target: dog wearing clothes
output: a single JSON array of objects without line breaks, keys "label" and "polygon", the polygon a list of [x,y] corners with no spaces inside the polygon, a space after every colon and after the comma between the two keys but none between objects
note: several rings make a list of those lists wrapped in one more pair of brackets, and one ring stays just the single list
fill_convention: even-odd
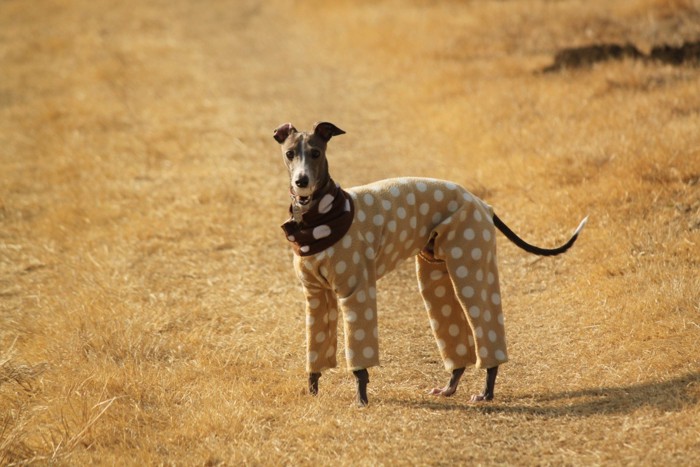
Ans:
[{"label": "dog wearing clothes", "polygon": [[556,249],[543,249],[529,245],[515,235],[494,213],[490,206],[455,183],[427,178],[394,178],[344,190],[330,178],[325,152],[328,141],[344,132],[330,122],[319,122],[311,132],[299,132],[289,123],[275,129],[274,137],[281,146],[290,175],[291,217],[282,227],[295,252],[294,267],[303,287],[306,300],[307,362],[310,393],[317,394],[321,371],[336,367],[338,318],[341,313],[345,332],[345,358],[357,381],[357,397],[360,405],[367,405],[368,368],[379,365],[376,282],[405,260],[415,256],[419,287],[445,368],[453,375],[446,387],[431,390],[431,394],[446,396],[454,394],[465,368],[472,365],[488,370],[484,392],[471,398],[474,402],[493,399],[498,367],[508,360],[497,265],[495,227],[520,247],[539,255],[557,255],[571,247],[585,223],[585,218],[568,243]]}]

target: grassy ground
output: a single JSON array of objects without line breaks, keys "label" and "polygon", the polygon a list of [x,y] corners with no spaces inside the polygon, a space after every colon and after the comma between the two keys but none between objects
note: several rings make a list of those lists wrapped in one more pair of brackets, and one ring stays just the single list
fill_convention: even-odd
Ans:
[{"label": "grassy ground", "polygon": [[[625,60],[551,74],[538,73],[562,47],[629,41],[641,49],[700,38],[700,3],[691,0],[438,2],[151,1],[5,0],[0,7],[0,464],[377,464],[665,464],[700,464],[700,92],[700,69]],[[305,396],[303,302],[291,265],[291,251],[278,226],[287,216],[287,179],[271,130],[287,120],[306,130],[316,119],[330,120],[348,132],[329,147],[333,176],[346,187],[390,176],[412,175],[454,179],[486,199],[506,222],[534,244],[555,245],[566,239],[582,216],[591,215],[589,224],[573,251],[560,258],[540,260],[501,240],[499,253],[511,362],[501,368],[496,402],[473,407],[466,401],[483,384],[482,372],[468,371],[459,393],[451,399],[435,400],[424,393],[446,379],[417,290],[412,263],[382,281],[379,294],[382,367],[371,371],[370,408],[354,408],[352,379],[342,367],[323,376],[319,398]]]}]

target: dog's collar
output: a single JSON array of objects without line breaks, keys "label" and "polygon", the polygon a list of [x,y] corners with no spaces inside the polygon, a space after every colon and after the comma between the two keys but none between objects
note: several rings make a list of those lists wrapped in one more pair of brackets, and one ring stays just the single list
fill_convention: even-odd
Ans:
[{"label": "dog's collar", "polygon": [[[294,208],[298,204],[295,196],[289,210],[292,217],[281,226],[296,253],[300,256],[309,256],[322,251],[331,246],[343,237],[352,224],[354,213],[354,208],[352,200],[349,194],[343,190],[331,179],[324,189],[314,194],[309,199],[313,202],[309,210],[295,216]],[[301,220],[294,220],[300,216]]]}]

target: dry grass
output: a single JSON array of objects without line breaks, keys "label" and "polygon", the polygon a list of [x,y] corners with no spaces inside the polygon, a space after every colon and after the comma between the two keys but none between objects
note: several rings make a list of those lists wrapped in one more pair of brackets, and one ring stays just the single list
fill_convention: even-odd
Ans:
[{"label": "dry grass", "polygon": [[[692,0],[441,2],[185,2],[6,1],[0,3],[0,420],[0,464],[428,464],[700,464],[700,134],[700,70],[623,61],[557,74],[537,74],[559,48],[601,42],[632,42],[642,47],[700,38],[700,4]],[[496,402],[475,408],[465,402],[481,386],[483,375],[470,372],[456,398],[435,401],[423,392],[445,378],[409,264],[383,281],[379,296],[383,366],[372,371],[371,406],[363,411],[353,407],[353,382],[342,368],[324,375],[319,398],[305,396],[302,299],[291,268],[291,253],[278,228],[286,213],[286,178],[270,130],[287,119],[306,129],[320,117],[333,121],[349,133],[330,147],[334,176],[345,186],[402,174],[454,179],[484,196],[517,231],[536,243],[558,244],[584,214],[592,219],[575,249],[560,259],[537,260],[501,240],[500,261],[512,361],[501,369]]]}]

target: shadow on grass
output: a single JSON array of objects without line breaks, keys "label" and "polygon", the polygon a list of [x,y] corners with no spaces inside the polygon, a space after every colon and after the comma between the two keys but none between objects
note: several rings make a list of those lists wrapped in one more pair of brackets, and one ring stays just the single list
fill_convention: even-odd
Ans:
[{"label": "shadow on grass", "polygon": [[597,415],[629,414],[639,409],[650,407],[664,412],[680,411],[700,403],[700,373],[694,372],[665,381],[642,383],[618,387],[603,387],[548,393],[519,398],[515,396],[507,396],[500,400],[498,392],[494,402],[482,404],[458,403],[453,399],[429,399],[408,401],[388,400],[389,403],[439,411],[472,411],[482,413],[513,414],[547,417],[585,417]]}]

